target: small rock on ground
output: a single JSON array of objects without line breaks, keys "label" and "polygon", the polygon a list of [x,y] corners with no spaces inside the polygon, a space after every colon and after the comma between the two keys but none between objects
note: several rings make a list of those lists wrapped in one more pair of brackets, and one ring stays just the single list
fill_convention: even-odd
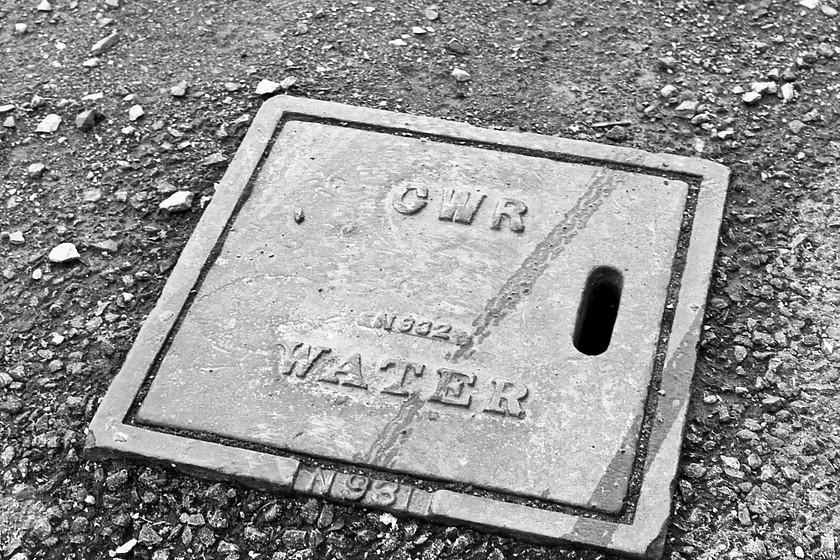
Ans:
[{"label": "small rock on ground", "polygon": [[467,72],[459,68],[455,68],[451,74],[454,79],[459,82],[465,82],[471,80],[471,75]]},{"label": "small rock on ground", "polygon": [[36,132],[41,133],[54,133],[58,129],[60,124],[62,120],[60,116],[56,114],[49,114],[40,122],[36,129]]},{"label": "small rock on ground", "polygon": [[119,38],[119,34],[116,32],[96,42],[91,49],[92,54],[97,55],[102,54],[112,48]]},{"label": "small rock on ground", "polygon": [[190,191],[178,191],[160,203],[159,208],[162,210],[172,213],[188,211],[191,207],[194,196]]},{"label": "small rock on ground", "polygon": [[143,108],[139,105],[135,104],[130,108],[129,113],[129,121],[135,121],[142,117],[145,114]]},{"label": "small rock on ground", "polygon": [[55,263],[61,263],[70,262],[79,259],[80,255],[77,250],[74,244],[70,243],[61,243],[51,250],[48,256],[49,261]]}]

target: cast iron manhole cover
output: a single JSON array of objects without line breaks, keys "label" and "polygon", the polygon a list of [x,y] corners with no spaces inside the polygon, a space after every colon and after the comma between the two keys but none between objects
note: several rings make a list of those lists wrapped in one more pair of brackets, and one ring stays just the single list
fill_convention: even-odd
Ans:
[{"label": "cast iron manhole cover", "polygon": [[664,537],[701,322],[727,185],[728,169],[710,162],[535,135],[492,131],[444,121],[293,98],[274,98],[263,106],[91,424],[93,456],[123,454],[204,470],[253,483],[541,540],[577,542],[636,555],[657,555]]}]

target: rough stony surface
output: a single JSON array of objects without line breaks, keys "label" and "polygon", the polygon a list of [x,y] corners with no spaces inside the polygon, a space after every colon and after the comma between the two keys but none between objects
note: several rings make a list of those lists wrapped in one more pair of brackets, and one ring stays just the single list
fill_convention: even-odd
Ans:
[{"label": "rough stony surface", "polygon": [[[225,166],[198,164],[215,152],[230,159],[262,98],[253,95],[259,80],[297,77],[290,94],[441,117],[509,130],[526,130],[712,159],[732,167],[733,180],[709,305],[665,558],[828,559],[836,557],[840,435],[838,387],[840,216],[836,214],[838,174],[837,1],[823,0],[812,9],[793,0],[625,2],[495,0],[430,4],[417,2],[278,1],[248,4],[166,0],[158,4],[54,2],[49,12],[36,10],[37,2],[0,2],[0,111],[16,125],[0,129],[0,230],[25,233],[25,245],[13,245],[0,235],[0,549],[4,558],[104,558],[129,542],[135,558],[489,558],[493,559],[604,558],[598,552],[541,547],[455,527],[444,527],[317,501],[318,517],[303,508],[310,502],[125,462],[89,462],[80,457],[86,426],[201,214],[198,210],[180,216],[159,212],[158,180],[195,193],[197,200],[210,200]],[[51,134],[35,134],[40,121],[54,113],[71,123],[80,112],[94,108],[109,116],[88,133],[66,125]],[[45,258],[52,247],[66,240],[84,250],[85,260],[56,266]],[[746,106],[741,95],[770,80],[779,88]],[[593,123],[628,121],[620,138]],[[91,46],[119,28],[120,40],[91,53]],[[40,161],[48,168],[38,181],[27,176],[27,166]],[[690,119],[674,112],[683,101],[698,101]],[[129,123],[128,110],[140,101],[147,117]],[[183,98],[172,97],[170,88],[183,80],[190,86]],[[458,83],[450,74],[457,66],[472,78]],[[96,188],[103,193],[97,201],[84,201],[84,192]],[[435,29],[422,35],[411,32],[414,26]]]}]

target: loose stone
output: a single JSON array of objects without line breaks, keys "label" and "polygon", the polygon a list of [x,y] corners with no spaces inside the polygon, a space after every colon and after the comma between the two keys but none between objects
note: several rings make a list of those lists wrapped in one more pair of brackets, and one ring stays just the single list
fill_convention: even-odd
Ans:
[{"label": "loose stone", "polygon": [[160,203],[159,208],[172,213],[182,212],[190,210],[194,196],[190,191],[178,191]]},{"label": "loose stone", "polygon": [[133,550],[136,545],[138,541],[135,539],[131,539],[113,551],[114,556],[121,556],[129,554]]},{"label": "loose stone", "polygon": [[93,109],[83,111],[77,115],[75,122],[77,128],[83,131],[87,131],[93,128],[98,120],[97,118],[100,114]]},{"label": "loose stone", "polygon": [[786,102],[792,100],[795,96],[795,90],[793,84],[789,83],[782,84],[781,90],[783,99]]},{"label": "loose stone", "polygon": [[94,203],[98,201],[102,198],[102,190],[97,188],[93,188],[95,189],[90,189],[86,190],[83,194],[83,201],[89,203]]},{"label": "loose stone", "polygon": [[52,11],[52,7],[49,1],[47,0],[42,0],[38,5],[36,9],[39,11],[44,12],[48,12]]},{"label": "loose stone", "polygon": [[663,57],[658,60],[660,68],[665,70],[672,71],[676,70],[678,66],[678,61],[673,57]]},{"label": "loose stone", "polygon": [[8,116],[3,122],[3,126],[6,128],[15,128],[16,124],[15,120],[13,116]]},{"label": "loose stone", "polygon": [[676,86],[672,85],[673,84],[669,84],[665,86],[660,90],[660,95],[664,98],[668,98],[676,94],[677,90]]},{"label": "loose stone", "polygon": [[148,545],[155,545],[161,542],[162,539],[158,533],[154,529],[151,524],[147,523],[141,528],[138,538],[138,542]]},{"label": "loose stone", "polygon": [[433,21],[437,20],[439,16],[439,12],[434,8],[433,7],[429,7],[424,10],[424,17],[429,20]]},{"label": "loose stone", "polygon": [[692,118],[696,114],[699,102],[692,100],[686,100],[681,103],[676,107],[675,111],[677,115],[686,118]]},{"label": "loose stone", "polygon": [[614,126],[606,133],[606,138],[607,138],[613,141],[620,142],[628,139],[629,135],[625,127],[621,126]]},{"label": "loose stone", "polygon": [[320,514],[320,503],[314,499],[310,499],[305,503],[301,509],[301,516],[309,523],[314,525],[317,521]]},{"label": "loose stone", "polygon": [[706,123],[711,122],[713,118],[712,114],[704,112],[705,113],[700,113],[696,115],[691,119],[691,123],[696,125],[700,125]]},{"label": "loose stone", "polygon": [[176,186],[164,180],[159,180],[155,185],[156,190],[160,194],[166,194],[166,195],[174,193],[178,190]]},{"label": "loose stone", "polygon": [[116,32],[102,39],[95,43],[91,49],[91,51],[94,55],[98,55],[102,54],[110,49],[117,42],[119,38],[119,34]]},{"label": "loose stone", "polygon": [[806,125],[802,121],[798,120],[792,120],[788,125],[789,128],[794,134],[798,134]]},{"label": "loose stone", "polygon": [[817,52],[818,52],[820,56],[827,58],[833,58],[836,54],[835,48],[826,43],[820,43],[817,48]]},{"label": "loose stone", "polygon": [[131,107],[129,111],[129,121],[136,121],[144,115],[144,111],[142,107],[136,104]]},{"label": "loose stone", "polygon": [[456,39],[451,39],[447,44],[447,48],[451,51],[457,54],[461,55],[466,54],[467,50],[463,43]]},{"label": "loose stone", "polygon": [[184,97],[186,94],[188,86],[185,81],[181,81],[170,89],[170,94],[174,97]]},{"label": "loose stone", "polygon": [[101,62],[99,58],[94,57],[88,59],[81,63],[83,67],[92,68],[97,67],[99,66]]},{"label": "loose stone", "polygon": [[52,528],[48,518],[45,516],[39,516],[34,519],[30,530],[30,534],[37,539],[42,542],[49,538],[52,533]]},{"label": "loose stone", "polygon": [[279,83],[270,80],[264,79],[257,86],[255,92],[258,95],[267,95],[275,93],[282,87]]},{"label": "loose stone", "polygon": [[60,116],[56,114],[49,114],[41,121],[37,127],[35,132],[42,133],[54,133],[58,128],[62,120]]},{"label": "loose stone", "polygon": [[306,535],[305,531],[293,529],[287,529],[282,536],[282,540],[286,547],[292,550],[299,550],[304,548],[307,546]]},{"label": "loose stone", "polygon": [[451,74],[454,79],[459,82],[465,82],[471,80],[471,77],[469,73],[459,68],[455,68]]},{"label": "loose stone", "polygon": [[100,241],[91,243],[89,247],[105,252],[109,252],[114,253],[118,251],[119,245],[115,241],[109,240]]},{"label": "loose stone", "polygon": [[208,156],[201,161],[202,166],[208,167],[224,163],[227,161],[224,155],[220,152],[216,152]]},{"label": "loose stone", "polygon": [[22,231],[17,231],[11,233],[9,237],[9,242],[13,245],[24,245],[25,241]]},{"label": "loose stone", "polygon": [[771,82],[753,82],[751,85],[751,90],[759,94],[769,93],[770,94],[775,94],[778,90],[777,86],[775,82],[769,81]]},{"label": "loose stone", "polygon": [[36,179],[40,177],[44,172],[46,168],[45,164],[38,162],[39,163],[34,163],[28,166],[27,171],[27,176],[32,179]]},{"label": "loose stone", "polygon": [[808,123],[823,120],[819,113],[818,109],[813,109],[807,113],[802,117],[802,121]]},{"label": "loose stone", "polygon": [[24,34],[26,33],[28,29],[28,25],[25,23],[16,23],[15,26],[15,33],[18,34]]},{"label": "loose stone", "polygon": [[742,95],[742,100],[745,104],[750,105],[755,105],[761,98],[761,94],[753,91],[749,91]]},{"label": "loose stone", "polygon": [[288,76],[282,80],[279,85],[283,90],[287,90],[294,86],[297,81],[297,78],[293,76]]},{"label": "loose stone", "polygon": [[80,256],[74,244],[70,243],[61,243],[51,250],[48,256],[48,260],[53,263],[64,263],[76,260],[80,258]]}]

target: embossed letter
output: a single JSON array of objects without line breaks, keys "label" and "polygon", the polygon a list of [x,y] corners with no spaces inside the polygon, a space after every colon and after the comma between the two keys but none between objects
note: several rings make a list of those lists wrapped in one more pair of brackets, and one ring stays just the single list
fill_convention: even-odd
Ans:
[{"label": "embossed letter", "polygon": [[[377,480],[372,483],[372,494],[370,497],[371,501],[378,505],[387,507],[393,505],[397,502],[398,494],[403,487],[397,483],[388,481]],[[408,491],[410,492],[410,487],[407,487]]]},{"label": "embossed letter", "polygon": [[410,362],[405,362],[397,360],[383,359],[380,363],[379,370],[386,371],[392,367],[394,367],[398,381],[383,389],[382,392],[395,395],[406,396],[410,393],[405,387],[409,375],[409,371],[413,372],[415,377],[421,377],[426,366]]},{"label": "embossed letter", "polygon": [[320,381],[341,385],[345,385],[360,388],[366,389],[367,385],[364,380],[361,373],[361,358],[359,353],[354,354],[331,372],[319,378]]},{"label": "embossed letter", "polygon": [[493,379],[489,382],[493,387],[492,395],[482,410],[488,412],[504,415],[508,415],[521,418],[526,414],[521,405],[520,401],[528,395],[528,388],[523,384],[497,379]]},{"label": "embossed letter", "polygon": [[[395,190],[392,201],[393,207],[400,213],[409,215],[417,213],[426,206],[428,197],[428,189],[424,186],[403,186]],[[414,190],[414,197],[408,199],[408,193]]]},{"label": "embossed letter", "polygon": [[344,486],[341,497],[348,500],[355,501],[361,500],[367,491],[370,483],[370,479],[362,475],[353,474],[348,476],[344,480]]},{"label": "embossed letter", "polygon": [[511,198],[503,198],[498,201],[493,214],[491,224],[491,229],[500,229],[503,221],[503,217],[507,216],[510,222],[510,229],[515,232],[522,232],[525,228],[522,217],[527,211],[527,207],[522,201]]},{"label": "embossed letter", "polygon": [[277,345],[283,350],[284,356],[278,367],[280,373],[284,375],[290,375],[292,371],[296,371],[296,375],[301,378],[305,377],[317,359],[323,354],[329,352],[329,348],[318,347],[314,347],[298,342],[281,342]]},{"label": "embossed letter", "polygon": [[446,220],[464,224],[470,224],[474,216],[486,195],[477,193],[473,193],[466,191],[456,191],[453,189],[443,189],[439,217],[440,220]]},{"label": "embossed letter", "polygon": [[295,489],[301,491],[309,492],[320,495],[324,495],[328,494],[336,476],[336,472],[319,468],[302,467],[295,481]]},{"label": "embossed letter", "polygon": [[471,386],[475,384],[476,378],[474,374],[461,373],[447,368],[441,368],[436,371],[440,377],[439,382],[434,394],[428,400],[442,403],[468,407],[471,401],[471,396],[464,389],[465,385]]}]

